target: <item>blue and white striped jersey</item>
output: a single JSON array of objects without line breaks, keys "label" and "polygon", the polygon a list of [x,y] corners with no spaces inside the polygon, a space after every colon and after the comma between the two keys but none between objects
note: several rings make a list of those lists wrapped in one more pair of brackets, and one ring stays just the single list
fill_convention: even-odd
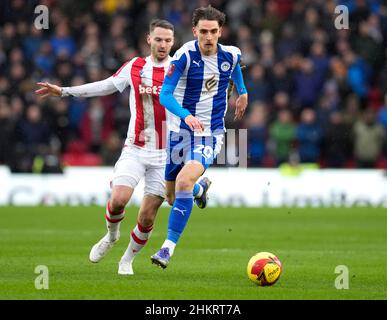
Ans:
[{"label": "blue and white striped jersey", "polygon": [[[193,115],[203,122],[205,129],[203,133],[195,133],[195,135],[210,135],[215,131],[225,131],[224,119],[227,109],[227,90],[231,75],[236,65],[240,62],[241,52],[237,47],[218,44],[218,49],[216,54],[209,56],[205,56],[200,53],[197,40],[193,40],[183,45],[175,54],[171,62],[170,68],[164,80],[164,84],[175,87],[173,95],[179,103]],[[169,130],[179,132],[181,128],[190,129],[180,118],[169,112],[168,113],[168,120]]]}]

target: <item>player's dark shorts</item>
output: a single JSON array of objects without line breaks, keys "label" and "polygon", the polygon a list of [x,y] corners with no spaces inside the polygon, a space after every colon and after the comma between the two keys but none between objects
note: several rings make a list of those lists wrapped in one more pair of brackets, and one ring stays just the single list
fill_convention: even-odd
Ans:
[{"label": "player's dark shorts", "polygon": [[192,132],[190,133],[180,133],[170,131],[168,136],[167,153],[167,158],[165,170],[165,181],[175,181],[178,174],[183,167],[185,163],[191,160],[195,160],[201,163],[205,170],[213,163],[221,149],[223,142],[223,134],[208,136],[194,136]]}]

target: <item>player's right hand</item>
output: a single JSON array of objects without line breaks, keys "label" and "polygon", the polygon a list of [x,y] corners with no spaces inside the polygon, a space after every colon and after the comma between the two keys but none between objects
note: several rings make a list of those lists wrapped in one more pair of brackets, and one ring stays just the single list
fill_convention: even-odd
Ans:
[{"label": "player's right hand", "polygon": [[61,87],[57,86],[58,85],[51,84],[47,82],[39,82],[36,84],[42,87],[34,92],[36,93],[36,94],[41,96],[41,98],[44,98],[50,96],[61,96],[62,92]]},{"label": "player's right hand", "polygon": [[202,122],[198,119],[195,117],[191,115],[189,115],[184,119],[185,123],[189,126],[191,130],[195,132],[200,133],[204,131],[204,126]]}]

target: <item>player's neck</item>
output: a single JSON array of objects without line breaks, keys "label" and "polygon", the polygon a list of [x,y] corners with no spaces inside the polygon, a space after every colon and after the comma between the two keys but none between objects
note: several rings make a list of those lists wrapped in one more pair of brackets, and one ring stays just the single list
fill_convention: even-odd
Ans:
[{"label": "player's neck", "polygon": [[217,49],[213,51],[209,52],[204,52],[204,51],[200,49],[200,52],[202,56],[204,56],[208,57],[216,55],[218,51]]},{"label": "player's neck", "polygon": [[163,59],[159,60],[161,59],[158,59],[152,55],[151,54],[150,58],[153,63],[158,64],[165,64],[168,60],[169,56],[167,56]]},{"label": "player's neck", "polygon": [[206,56],[208,57],[216,55],[218,52],[218,44],[216,44],[214,49],[209,51],[207,51],[201,48],[201,46],[197,46],[199,47],[199,50],[202,56]]}]

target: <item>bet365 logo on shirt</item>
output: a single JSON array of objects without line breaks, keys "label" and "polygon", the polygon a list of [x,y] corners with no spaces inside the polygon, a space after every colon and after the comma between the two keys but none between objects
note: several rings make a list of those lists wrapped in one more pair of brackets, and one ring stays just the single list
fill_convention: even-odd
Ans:
[{"label": "bet365 logo on shirt", "polygon": [[141,83],[139,86],[139,92],[140,94],[155,95],[159,95],[161,91],[161,87],[163,86],[143,86]]}]

